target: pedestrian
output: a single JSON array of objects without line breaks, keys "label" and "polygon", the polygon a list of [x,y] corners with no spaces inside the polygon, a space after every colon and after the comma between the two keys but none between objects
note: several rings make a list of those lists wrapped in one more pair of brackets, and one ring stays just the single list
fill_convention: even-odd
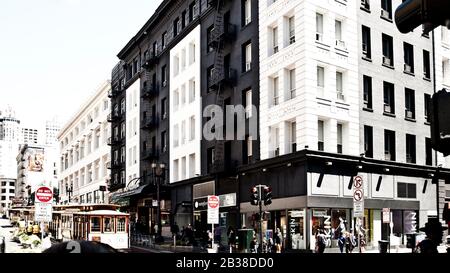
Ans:
[{"label": "pedestrian", "polygon": [[346,253],[352,253],[353,250],[356,245],[356,243],[355,238],[353,234],[349,232],[345,232],[345,249]]},{"label": "pedestrian", "polygon": [[215,227],[214,232],[214,242],[220,246],[221,244],[221,232],[222,234],[221,228],[222,227],[219,226]]},{"label": "pedestrian", "polygon": [[253,240],[250,243],[250,252],[253,253],[257,253],[258,251],[257,252],[258,246],[258,244],[256,236],[253,236]]},{"label": "pedestrian", "polygon": [[316,253],[324,253],[324,252],[326,245],[326,240],[327,242],[326,236],[323,230],[321,229],[320,228],[317,232],[316,237],[316,247],[315,249]]},{"label": "pedestrian", "polygon": [[282,245],[283,238],[282,235],[280,228],[277,228],[276,230],[275,237],[275,241],[276,253],[281,253]]},{"label": "pedestrian", "polygon": [[236,243],[236,235],[233,227],[231,226],[229,226],[227,233],[228,240],[228,244],[230,252],[231,253],[232,253]]},{"label": "pedestrian", "polygon": [[430,218],[424,227],[418,230],[425,232],[426,238],[419,243],[417,249],[420,253],[431,254],[437,254],[438,252],[437,247],[442,243],[443,233],[444,230],[447,230],[447,227],[443,227],[437,218]]}]

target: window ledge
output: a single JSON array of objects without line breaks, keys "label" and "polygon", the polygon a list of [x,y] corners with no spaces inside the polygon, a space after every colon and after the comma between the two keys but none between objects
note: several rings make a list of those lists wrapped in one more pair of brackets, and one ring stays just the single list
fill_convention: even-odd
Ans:
[{"label": "window ledge", "polygon": [[415,77],[415,74],[412,72],[410,72],[404,71],[404,75],[405,74]]},{"label": "window ledge", "polygon": [[246,75],[251,73],[252,71],[252,69],[249,70],[245,71],[244,70],[241,74],[241,78],[242,77]]},{"label": "window ledge", "polygon": [[320,97],[316,97],[316,99],[323,101],[325,101],[331,103],[332,101],[331,100]]},{"label": "window ledge", "polygon": [[370,108],[363,107],[363,109],[362,107],[363,111],[372,112],[373,114],[374,110]]},{"label": "window ledge", "polygon": [[323,49],[328,50],[330,49],[330,45],[326,44],[323,42],[316,40],[315,39],[316,46],[318,46],[322,48]]},{"label": "window ledge", "polygon": [[250,21],[249,23],[245,25],[241,25],[241,31],[243,31],[250,26],[251,26],[253,21]]},{"label": "window ledge", "polygon": [[431,82],[431,78],[425,77],[423,77],[423,80],[430,82]]},{"label": "window ledge", "polygon": [[406,121],[412,122],[416,122],[416,120],[414,119],[409,118],[405,118]]},{"label": "window ledge", "polygon": [[431,123],[426,121],[425,123],[424,121],[424,124],[429,126],[430,124],[431,126]]},{"label": "window ledge", "polygon": [[393,20],[391,18],[387,18],[380,15],[380,18],[388,22],[393,23]]},{"label": "window ledge", "polygon": [[390,65],[382,64],[382,66],[383,66],[390,69],[395,70],[394,66]]},{"label": "window ledge", "polygon": [[362,56],[362,59],[369,62],[372,62],[372,59],[368,57],[364,56]]},{"label": "window ledge", "polygon": [[368,13],[372,13],[371,12],[370,8],[365,8],[367,7],[360,6],[360,9]]},{"label": "window ledge", "polygon": [[395,118],[397,116],[393,113],[383,112],[383,115]]}]

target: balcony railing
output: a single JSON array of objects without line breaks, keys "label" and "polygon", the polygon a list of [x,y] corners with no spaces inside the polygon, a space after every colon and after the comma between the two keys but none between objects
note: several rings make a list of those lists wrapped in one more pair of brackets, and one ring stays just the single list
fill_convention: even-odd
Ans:
[{"label": "balcony railing", "polygon": [[150,117],[144,117],[141,121],[141,128],[146,129],[151,129],[157,126],[157,121],[156,117],[148,116]]},{"label": "balcony railing", "polygon": [[234,85],[236,80],[237,73],[236,70],[229,68],[231,69],[214,69],[211,76],[209,80],[209,88],[213,89],[217,89],[221,84],[224,85]]},{"label": "balcony railing", "polygon": [[120,114],[118,112],[114,112],[109,114],[108,113],[107,120],[108,122],[112,122],[116,121],[120,118]]},{"label": "balcony railing", "polygon": [[142,151],[141,152],[141,159],[144,160],[151,160],[155,159],[158,155],[157,156],[157,152],[156,148],[149,148]]},{"label": "balcony railing", "polygon": [[107,145],[112,146],[117,145],[119,142],[119,138],[118,136],[116,137],[109,137],[107,141]]},{"label": "balcony railing", "polygon": [[209,44],[208,45],[212,47],[216,47],[219,43],[220,42],[228,42],[233,40],[235,36],[236,32],[236,26],[232,24],[226,24],[225,26],[219,27],[215,27],[212,32],[210,38]]},{"label": "balcony railing", "polygon": [[142,98],[152,98],[158,95],[158,89],[157,85],[151,84],[150,85],[143,87],[141,95]]},{"label": "balcony railing", "polygon": [[145,59],[142,65],[142,67],[146,69],[150,69],[152,67],[156,64],[158,63],[159,57],[159,50],[156,50],[156,52],[149,54],[148,55]]}]

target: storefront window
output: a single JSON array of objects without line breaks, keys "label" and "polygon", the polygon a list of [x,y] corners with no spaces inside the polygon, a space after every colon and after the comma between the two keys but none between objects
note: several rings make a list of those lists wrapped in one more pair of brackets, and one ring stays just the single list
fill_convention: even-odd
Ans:
[{"label": "storefront window", "polygon": [[91,232],[99,232],[101,231],[100,224],[100,217],[91,217]]},{"label": "storefront window", "polygon": [[300,211],[289,211],[289,234],[290,244],[292,249],[303,249],[305,248],[304,227],[304,211],[302,210]]},{"label": "storefront window", "polygon": [[331,219],[330,210],[328,209],[313,209],[312,212],[312,233],[313,237],[317,233],[319,229],[324,229],[325,232],[329,237],[331,233]]}]

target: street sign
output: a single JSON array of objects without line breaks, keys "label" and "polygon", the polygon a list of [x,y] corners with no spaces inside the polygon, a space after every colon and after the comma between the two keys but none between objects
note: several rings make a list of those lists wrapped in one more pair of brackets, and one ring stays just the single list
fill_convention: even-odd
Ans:
[{"label": "street sign", "polygon": [[51,189],[47,187],[43,186],[44,187],[39,187],[36,191],[35,196],[36,198],[35,203],[49,203],[51,204],[53,200],[53,193]]},{"label": "street sign", "polygon": [[207,219],[207,223],[210,224],[219,224],[219,206],[220,208],[219,201],[219,197],[214,195],[210,195],[212,196],[208,196],[208,200]]},{"label": "street sign", "polygon": [[361,189],[362,187],[363,180],[361,176],[356,176],[354,179],[354,187],[357,189]]},{"label": "street sign", "polygon": [[364,199],[363,184],[363,180],[361,176],[356,176],[354,179],[353,203],[354,217],[364,217]]},{"label": "street sign", "polygon": [[392,222],[390,220],[390,208],[383,208],[382,212],[382,216],[383,222],[384,224]]},{"label": "street sign", "polygon": [[35,221],[38,222],[52,222],[52,204],[50,203],[35,203]]}]

